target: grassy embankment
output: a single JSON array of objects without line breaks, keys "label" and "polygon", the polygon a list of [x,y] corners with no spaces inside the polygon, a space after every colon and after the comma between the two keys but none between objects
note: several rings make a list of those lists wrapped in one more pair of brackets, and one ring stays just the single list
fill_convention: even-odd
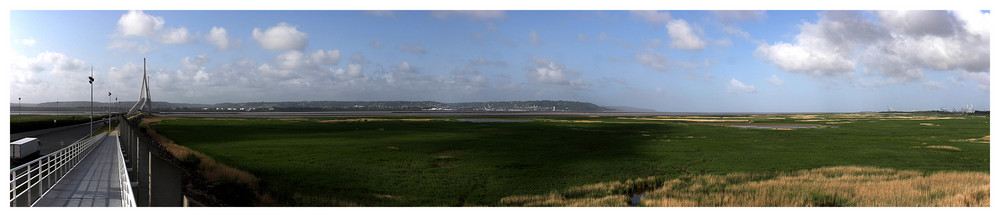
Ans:
[{"label": "grassy embankment", "polygon": [[[190,154],[245,170],[202,171],[221,180],[242,177],[266,199],[256,205],[281,204],[299,206],[356,205],[365,206],[436,206],[573,205],[612,206],[627,205],[631,194],[649,190],[639,206],[953,206],[988,204],[989,139],[988,117],[960,116],[841,115],[797,116],[776,116],[633,118],[593,117],[567,118],[533,118],[531,123],[474,123],[411,118],[390,121],[317,119],[168,119],[154,125],[155,130],[181,145],[187,154],[171,151],[181,159]],[[789,123],[823,125],[823,128],[786,130],[744,129],[707,124],[748,123]],[[865,196],[870,189],[881,189],[894,198],[885,202],[885,196]],[[967,177],[954,179],[940,177]]]}]

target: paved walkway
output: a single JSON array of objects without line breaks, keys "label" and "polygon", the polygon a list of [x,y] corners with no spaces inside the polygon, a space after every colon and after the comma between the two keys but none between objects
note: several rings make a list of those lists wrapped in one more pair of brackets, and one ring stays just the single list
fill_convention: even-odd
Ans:
[{"label": "paved walkway", "polygon": [[105,139],[82,161],[37,202],[34,206],[43,207],[120,207],[122,200],[118,169],[119,161],[115,152],[121,152],[117,148],[117,134],[112,134]]}]

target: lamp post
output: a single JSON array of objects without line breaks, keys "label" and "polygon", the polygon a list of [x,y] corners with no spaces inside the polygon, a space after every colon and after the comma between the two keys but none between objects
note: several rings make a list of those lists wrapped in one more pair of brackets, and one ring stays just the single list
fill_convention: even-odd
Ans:
[{"label": "lamp post", "polygon": [[21,97],[19,97],[18,100],[19,100],[18,103],[18,123],[20,123],[21,109]]},{"label": "lamp post", "polygon": [[57,99],[56,104],[56,116],[53,121],[54,121],[54,124],[57,124],[57,121],[59,113],[58,114],[59,110],[59,102]]},{"label": "lamp post", "polygon": [[111,103],[112,105],[111,99],[112,94],[113,93],[109,92],[109,98],[108,109],[107,111],[108,115],[107,119],[109,130],[110,132],[111,122],[111,113],[110,115],[111,107]]},{"label": "lamp post", "polygon": [[88,138],[89,137],[92,135],[93,131],[93,84],[94,80],[93,73],[93,65],[92,68],[92,72],[91,76],[87,77],[89,78],[89,82],[91,86],[91,106],[90,121],[89,126],[90,124],[90,130],[88,134]]}]

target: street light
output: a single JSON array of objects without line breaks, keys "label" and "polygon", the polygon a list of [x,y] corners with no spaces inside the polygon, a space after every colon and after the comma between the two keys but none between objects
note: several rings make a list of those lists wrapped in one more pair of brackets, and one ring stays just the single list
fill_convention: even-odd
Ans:
[{"label": "street light", "polygon": [[111,117],[110,113],[111,109],[111,98],[112,94],[113,93],[109,92],[109,96],[108,111],[108,115],[107,119],[109,130],[110,131],[111,122]]},{"label": "street light", "polygon": [[18,100],[19,100],[18,103],[18,123],[20,123],[21,109],[21,97],[19,97]]},{"label": "street light", "polygon": [[89,137],[91,136],[94,131],[93,130],[93,83],[95,79],[94,80],[93,73],[93,65],[92,67],[92,72],[91,76],[87,77],[89,78],[89,82],[91,86],[91,105],[90,124],[90,130],[88,136]]}]

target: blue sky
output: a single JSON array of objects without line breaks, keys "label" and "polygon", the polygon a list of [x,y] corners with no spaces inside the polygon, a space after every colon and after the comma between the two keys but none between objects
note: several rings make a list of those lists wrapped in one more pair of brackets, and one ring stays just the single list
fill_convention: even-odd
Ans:
[{"label": "blue sky", "polygon": [[96,93],[112,92],[121,99],[136,100],[145,56],[154,101],[201,103],[264,101],[337,100],[429,100],[447,102],[526,100],[574,100],[606,105],[623,105],[672,112],[844,112],[884,110],[888,105],[899,110],[927,110],[971,104],[981,110],[989,110],[989,11],[418,11],[10,11],[10,99],[31,103],[90,99],[86,77],[94,66]]}]

